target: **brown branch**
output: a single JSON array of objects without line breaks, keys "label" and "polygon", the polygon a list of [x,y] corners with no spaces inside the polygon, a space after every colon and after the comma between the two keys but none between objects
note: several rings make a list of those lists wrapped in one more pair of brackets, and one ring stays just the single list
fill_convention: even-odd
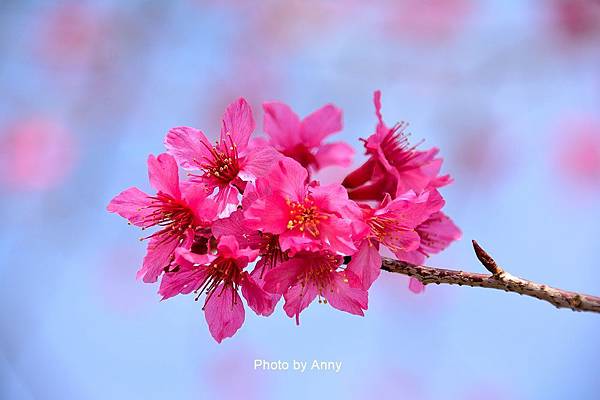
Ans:
[{"label": "brown branch", "polygon": [[482,274],[417,265],[388,258],[383,258],[382,269],[391,272],[407,275],[415,278],[425,285],[434,283],[487,288],[502,290],[532,297],[548,302],[559,308],[569,308],[575,311],[586,311],[600,313],[600,297],[563,290],[526,280],[509,274],[496,264],[495,260],[473,240],[473,246],[478,259],[491,274]]}]

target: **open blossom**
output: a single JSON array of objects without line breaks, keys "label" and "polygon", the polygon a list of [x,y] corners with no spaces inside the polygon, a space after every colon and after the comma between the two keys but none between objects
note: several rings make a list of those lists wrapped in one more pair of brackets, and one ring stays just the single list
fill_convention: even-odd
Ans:
[{"label": "open blossom", "polygon": [[270,315],[274,308],[272,297],[261,288],[245,269],[249,263],[256,259],[259,251],[240,247],[234,236],[226,235],[220,238],[217,247],[217,254],[197,254],[184,249],[178,249],[177,269],[164,275],[158,292],[166,299],[181,294],[196,292],[200,295],[205,291],[206,297],[203,308],[210,332],[214,339],[219,343],[225,338],[233,336],[242,325],[245,317],[245,311],[239,294],[240,290],[249,307],[259,315]]},{"label": "open blossom", "polygon": [[157,226],[159,230],[144,239],[149,239],[147,251],[142,267],[138,272],[138,278],[142,278],[144,282],[156,282],[159,276],[173,264],[175,251],[178,247],[189,248],[197,235],[203,236],[216,216],[216,205],[213,200],[207,198],[207,191],[204,186],[189,184],[189,182],[179,182],[177,163],[169,154],[162,154],[157,157],[150,155],[148,159],[148,170],[150,183],[158,192],[154,195],[149,195],[134,187],[127,189],[112,199],[107,208],[109,212],[114,212],[125,218],[132,224],[145,229]]},{"label": "open blossom", "polygon": [[312,113],[302,120],[285,104],[278,102],[268,102],[263,104],[264,113],[264,129],[269,138],[269,144],[286,156],[294,159],[307,169],[317,171],[328,166],[348,167],[351,163],[354,152],[353,148],[344,142],[337,142],[324,144],[323,140],[334,133],[339,132],[342,128],[342,111],[331,104],[326,105]]},{"label": "open blossom", "polygon": [[241,98],[228,106],[223,117],[220,138],[213,146],[202,131],[189,127],[180,127],[172,128],[166,136],[165,143],[168,153],[174,156],[181,167],[188,170],[200,170],[201,174],[197,176],[197,180],[208,187],[212,191],[218,189],[215,198],[219,206],[219,212],[227,215],[234,211],[239,202],[238,193],[244,190],[246,182],[252,181],[268,172],[272,164],[277,158],[278,153],[271,146],[248,147],[249,139],[255,128],[255,124],[251,109],[245,99]]},{"label": "open blossom", "polygon": [[260,184],[269,187],[271,194],[254,200],[245,210],[244,215],[248,226],[258,230],[279,236],[281,250],[295,252],[304,250],[315,251],[328,248],[332,251],[348,255],[356,251],[352,239],[353,231],[349,212],[355,205],[349,200],[343,187],[336,184],[321,186],[307,184],[308,173],[305,168],[291,158],[282,158],[273,168]]},{"label": "open blossom", "polygon": [[386,192],[394,198],[410,190],[419,193],[428,187],[440,187],[450,183],[450,176],[438,176],[443,160],[435,157],[439,151],[436,147],[426,151],[418,151],[415,147],[410,145],[404,131],[408,125],[403,123],[398,124],[391,128],[387,127],[383,121],[381,113],[381,93],[377,90],[374,95],[374,101],[378,122],[375,132],[364,141],[366,153],[370,157],[364,164],[346,177],[342,184],[348,189],[350,199],[359,200],[381,200]]},{"label": "open blossom", "polygon": [[357,276],[347,269],[340,268],[344,258],[327,250],[318,252],[299,252],[292,258],[268,272],[265,278],[265,290],[275,293],[283,294],[285,300],[284,309],[289,318],[295,316],[297,325],[299,323],[299,315],[317,296],[320,303],[328,303],[336,309],[357,315],[363,315],[368,306],[368,295]]},{"label": "open blossom", "polygon": [[439,211],[445,203],[442,198],[436,190],[429,192],[424,192],[418,196],[412,191],[392,200],[388,194],[378,207],[374,208],[366,205],[362,207],[362,219],[368,227],[368,233],[359,245],[358,250],[353,256],[348,266],[349,270],[354,272],[360,279],[365,289],[369,288],[379,275],[381,270],[381,264],[380,245],[385,246],[399,258],[419,249],[421,242],[417,227],[433,214]]},{"label": "open blossom", "polygon": [[440,211],[432,214],[423,222],[416,226],[415,230],[419,237],[419,246],[411,250],[402,249],[394,253],[399,260],[410,262],[416,264],[423,264],[426,258],[433,254],[437,254],[447,248],[452,242],[461,238],[462,232],[447,215]]}]

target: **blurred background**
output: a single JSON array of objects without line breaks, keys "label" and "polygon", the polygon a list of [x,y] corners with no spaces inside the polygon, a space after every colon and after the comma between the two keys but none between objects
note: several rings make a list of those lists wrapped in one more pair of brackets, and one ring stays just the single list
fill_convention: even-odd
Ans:
[{"label": "blurred background", "polygon": [[[217,345],[209,335],[200,304],[185,296],[160,303],[156,287],[134,280],[145,249],[138,231],[104,210],[111,197],[132,184],[148,190],[146,157],[162,152],[165,132],[175,125],[195,125],[214,137],[225,105],[242,95],[253,104],[259,132],[262,128],[261,101],[282,100],[303,116],[330,101],[344,109],[343,138],[357,145],[356,167],[364,158],[358,138],[372,133],[375,123],[371,92],[381,88],[386,122],[409,121],[413,143],[424,139],[421,149],[438,146],[455,183],[443,190],[447,212],[462,229],[465,237],[428,263],[481,272],[469,243],[474,237],[511,273],[568,289],[600,295],[599,251],[600,221],[600,1],[590,0],[477,1],[473,0],[335,1],[69,1],[57,2],[2,0],[0,4],[0,199],[0,399],[278,399],[282,398],[483,399],[599,399],[600,316],[555,309],[539,301],[499,291],[453,287],[429,287],[419,296],[408,291],[408,278],[384,273],[371,290],[368,314],[362,319],[314,303],[303,315],[300,328],[280,310],[268,320],[247,312],[245,324],[235,337]],[[343,361],[341,373],[253,371],[253,359]],[[323,171],[321,180],[340,178],[346,171],[331,169]]]}]

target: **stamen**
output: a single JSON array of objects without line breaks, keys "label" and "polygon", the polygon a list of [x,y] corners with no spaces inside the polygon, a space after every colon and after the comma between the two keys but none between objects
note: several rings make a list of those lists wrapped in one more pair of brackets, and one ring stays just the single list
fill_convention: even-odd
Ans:
[{"label": "stamen", "polygon": [[289,219],[287,225],[287,230],[292,230],[296,228],[301,232],[307,231],[309,233],[314,237],[318,237],[320,233],[319,228],[321,220],[325,220],[329,217],[320,213],[318,208],[314,205],[314,201],[310,197],[306,197],[302,202],[294,202],[289,199],[286,199],[286,203],[289,207]]}]

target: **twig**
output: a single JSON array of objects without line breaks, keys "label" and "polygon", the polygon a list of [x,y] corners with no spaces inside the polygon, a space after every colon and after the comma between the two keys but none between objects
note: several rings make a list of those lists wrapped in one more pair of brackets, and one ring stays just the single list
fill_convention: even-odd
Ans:
[{"label": "twig", "polygon": [[382,269],[390,272],[399,273],[413,277],[425,285],[430,284],[446,284],[497,289],[533,297],[548,302],[559,308],[569,308],[575,311],[586,311],[600,313],[600,297],[563,290],[537,283],[511,275],[498,266],[494,259],[473,240],[473,246],[478,259],[491,274],[482,274],[417,265],[384,257],[382,264]]}]

